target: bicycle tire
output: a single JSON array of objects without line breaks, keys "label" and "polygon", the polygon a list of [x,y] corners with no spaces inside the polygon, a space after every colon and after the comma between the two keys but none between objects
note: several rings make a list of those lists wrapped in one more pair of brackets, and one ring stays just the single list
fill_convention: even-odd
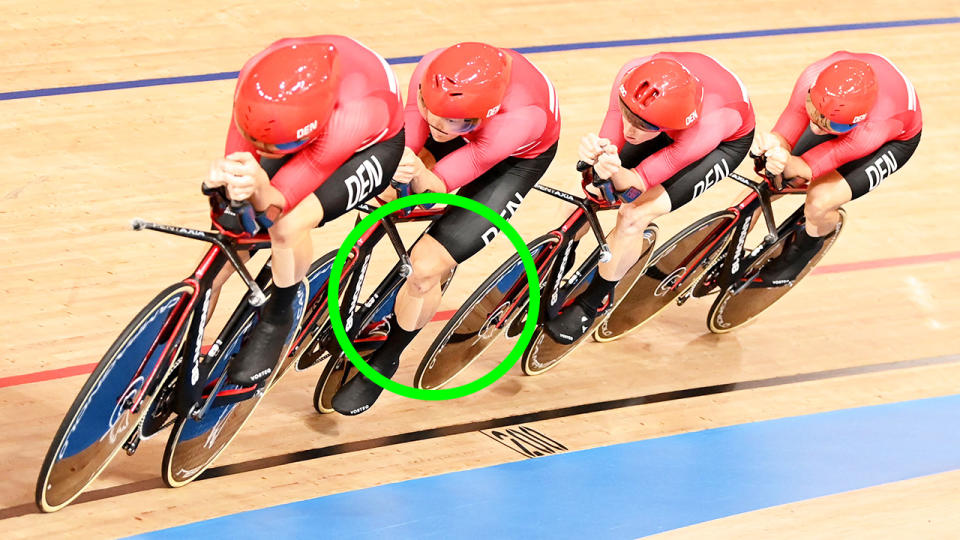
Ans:
[{"label": "bicycle tire", "polygon": [[[599,342],[611,342],[634,331],[668,307],[677,297],[696,284],[705,271],[718,259],[723,256],[724,250],[734,231],[733,225],[737,216],[733,211],[725,210],[705,216],[679,232],[654,252],[647,267],[604,322],[594,332],[594,339]],[[688,272],[687,266],[683,264],[686,260],[699,262],[696,267]],[[682,286],[675,287],[676,279],[684,279]]]},{"label": "bicycle tire", "polygon": [[[538,326],[520,361],[522,370],[525,375],[532,376],[540,375],[555,367],[575,350],[605,322],[607,318],[626,297],[628,292],[642,275],[649,259],[652,255],[659,229],[656,224],[652,224],[644,231],[643,238],[646,245],[637,261],[618,282],[613,294],[614,304],[611,310],[597,317],[591,327],[577,340],[570,344],[561,344],[556,342],[546,334],[542,324]],[[576,285],[566,292],[568,298],[575,298],[585,290],[591,279],[591,273],[596,271],[594,267],[588,272],[581,270],[584,276]]]},{"label": "bicycle tire", "polygon": [[[141,310],[119,335],[87,380],[68,411],[52,441],[42,465],[36,488],[36,503],[42,512],[54,512],[72,502],[107,466],[133,432],[140,427],[143,414],[148,410],[161,382],[167,379],[176,364],[171,360],[178,355],[193,317],[192,308],[184,321],[164,343],[158,341],[168,321],[178,320],[190,304],[197,290],[191,283],[177,283],[166,288]],[[117,399],[145,388],[145,392],[136,411],[123,407],[127,400]],[[133,379],[142,363],[144,372],[156,374],[148,380],[143,376]],[[142,347],[162,343],[163,347],[153,347],[154,352],[143,362],[146,352]],[[130,356],[134,361],[126,361],[126,353],[141,353]]]},{"label": "bicycle tire", "polygon": [[[161,469],[161,475],[165,484],[170,487],[181,487],[192,481],[210,466],[237,436],[273,383],[272,379],[250,391],[253,395],[245,400],[210,408],[201,420],[196,420],[189,415],[181,415],[176,420],[165,448]],[[239,352],[257,320],[257,311],[252,310],[228,338],[223,340],[224,345],[213,366],[209,369],[206,381],[208,389],[221,377],[226,376],[229,361]],[[306,307],[308,291],[301,284],[294,307],[295,327],[291,330],[286,347],[280,358],[285,358],[294,336],[298,335]],[[243,388],[228,382],[220,389],[220,395],[244,392]],[[273,379],[280,373],[275,371]]]},{"label": "bicycle tire", "polygon": [[[821,248],[798,275],[790,284],[772,288],[746,288],[735,294],[736,284],[732,284],[720,291],[707,315],[707,325],[711,332],[719,334],[726,333],[749,323],[795,287],[822,259],[833,245],[841,232],[846,220],[843,208],[839,209],[840,219],[835,230],[830,233]],[[779,255],[785,242],[792,235],[784,234],[776,243],[760,252],[753,261],[749,262],[745,275],[752,275],[771,259]],[[804,227],[804,220],[800,220],[794,228]]]},{"label": "bicycle tire", "polygon": [[[414,387],[422,389],[434,389],[442,387],[468,367],[489,348],[509,324],[523,309],[526,301],[522,298],[507,297],[517,284],[527,279],[519,254],[514,254],[497,268],[468,298],[441,330],[422,359],[414,376]],[[556,234],[545,234],[528,243],[527,247],[535,260],[550,246],[556,246],[560,240]],[[541,274],[548,274],[557,257],[552,257],[548,267],[540,269]],[[498,317],[509,311],[514,302],[518,302],[506,320],[499,320]]]}]

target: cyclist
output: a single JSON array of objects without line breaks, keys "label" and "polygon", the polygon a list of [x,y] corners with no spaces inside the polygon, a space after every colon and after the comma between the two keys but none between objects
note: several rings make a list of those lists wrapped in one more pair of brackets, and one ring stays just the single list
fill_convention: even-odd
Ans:
[{"label": "cyclist", "polygon": [[277,364],[287,336],[294,324],[292,302],[312,260],[310,229],[336,218],[385,189],[403,153],[403,104],[395,74],[381,56],[351,38],[334,35],[281,39],[247,61],[239,75],[224,157],[214,161],[204,186],[205,192],[224,185],[231,201],[249,201],[257,213],[257,221],[267,228],[271,240],[273,291],[250,338],[229,366],[229,379],[243,386],[266,380]]},{"label": "cyclist", "polygon": [[545,326],[545,332],[558,343],[569,344],[579,339],[612,304],[612,294],[617,283],[638,260],[643,250],[643,232],[653,220],[679,208],[700,195],[735,169],[747,154],[751,145],[755,123],[754,111],[745,87],[737,76],[708,55],[689,52],[661,52],[651,56],[630,60],[618,73],[610,96],[609,107],[598,136],[591,133],[582,138],[579,149],[579,159],[592,166],[597,177],[609,181],[621,201],[616,226],[607,237],[613,259],[602,263],[587,289]]},{"label": "cyclist", "polygon": [[753,150],[754,154],[766,156],[766,169],[776,176],[775,180],[798,187],[808,185],[804,209],[805,226],[786,246],[780,255],[765,265],[758,276],[758,286],[777,286],[791,283],[820,249],[825,239],[839,224],[839,207],[874,190],[885,178],[905,165],[916,149],[921,138],[922,116],[917,95],[912,84],[894,64],[881,55],[839,51],[812,64],[803,71],[796,83],[787,106],[770,133],[760,133]]},{"label": "cyclist", "polygon": [[[429,53],[418,64],[410,82],[405,113],[406,149],[394,179],[410,185],[413,192],[455,192],[484,204],[509,220],[529,191],[544,174],[555,155],[561,125],[556,93],[550,80],[520,53],[482,43],[463,43]],[[368,359],[371,367],[391,378],[398,368],[401,353],[436,312],[441,298],[440,281],[454,268],[478,252],[496,236],[498,230],[487,220],[465,209],[450,206],[411,250],[412,273],[398,293],[390,332],[384,344]],[[352,416],[370,408],[383,390],[360,373],[338,391],[332,402],[335,411]],[[418,155],[425,147],[437,161],[431,171]]]}]

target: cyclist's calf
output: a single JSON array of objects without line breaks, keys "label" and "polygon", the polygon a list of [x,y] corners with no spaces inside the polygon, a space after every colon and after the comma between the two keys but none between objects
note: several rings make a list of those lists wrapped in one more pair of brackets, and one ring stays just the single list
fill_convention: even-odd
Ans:
[{"label": "cyclist's calf", "polygon": [[818,180],[809,188],[805,201],[804,212],[807,223],[807,230],[815,236],[822,236],[831,232],[840,220],[838,209],[844,204],[850,201],[852,197],[851,190],[843,178],[838,173],[833,172]]},{"label": "cyclist's calf", "polygon": [[274,283],[282,288],[294,285],[304,278],[312,260],[312,247],[310,231],[320,223],[324,214],[322,207],[316,196],[311,194],[273,224],[268,231],[271,239],[272,267]]}]

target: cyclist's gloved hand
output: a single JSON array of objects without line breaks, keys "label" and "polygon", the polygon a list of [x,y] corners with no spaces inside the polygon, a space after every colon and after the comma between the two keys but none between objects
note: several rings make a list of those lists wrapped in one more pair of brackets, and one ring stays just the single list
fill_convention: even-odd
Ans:
[{"label": "cyclist's gloved hand", "polygon": [[226,180],[227,193],[232,201],[246,201],[262,190],[270,181],[268,176],[256,158],[250,152],[235,152],[226,156],[220,164],[222,171],[222,175]]},{"label": "cyclist's gloved hand", "polygon": [[755,158],[758,157],[763,156],[772,149],[780,146],[780,141],[778,137],[769,132],[758,132],[752,144],[750,151],[750,155]]},{"label": "cyclist's gloved hand", "polygon": [[770,132],[760,132],[756,136],[749,152],[755,163],[755,171],[772,182],[777,189],[781,189],[781,179],[777,177],[782,173],[790,153],[781,145],[780,138]]}]

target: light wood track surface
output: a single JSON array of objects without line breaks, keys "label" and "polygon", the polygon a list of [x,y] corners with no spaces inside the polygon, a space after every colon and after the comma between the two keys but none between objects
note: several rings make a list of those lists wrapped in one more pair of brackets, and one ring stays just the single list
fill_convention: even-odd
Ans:
[{"label": "light wood track surface", "polygon": [[[234,81],[225,80],[0,101],[0,138],[7,147],[0,159],[0,241],[3,245],[0,323],[0,377],[96,362],[131,316],[160,289],[189,273],[203,249],[189,241],[127,228],[132,217],[202,228],[208,223],[206,203],[198,189],[210,160],[222,151]],[[417,56],[457,41],[476,40],[518,47],[895,20],[960,16],[960,6],[951,2],[663,2],[390,2],[187,3],[17,1],[5,4],[5,24],[0,27],[0,92],[236,71],[245,59],[279,37],[329,33],[352,35],[387,58]],[[813,275],[753,324],[729,335],[711,335],[704,321],[710,298],[667,310],[642,330],[617,343],[586,345],[543,377],[529,378],[514,370],[487,391],[452,402],[426,403],[386,394],[372,411],[355,418],[316,415],[309,402],[319,368],[289,376],[270,394],[218,465],[430,428],[673,390],[920,358],[957,355],[960,330],[960,257],[946,261]],[[693,50],[711,54],[740,76],[751,93],[761,130],[772,127],[799,72],[809,63],[839,49],[884,53],[915,83],[925,116],[924,140],[908,165],[868,196],[847,206],[849,224],[823,265],[956,252],[960,110],[956,106],[960,75],[958,24],[947,24],[548,52],[528,56],[556,83],[563,119],[560,150],[543,183],[575,192],[576,143],[583,134],[598,129],[614,74],[626,60],[661,50]],[[131,493],[73,505],[54,515],[30,514],[36,475],[51,438],[84,379],[80,376],[0,388],[0,455],[4,479],[0,507],[17,516],[3,521],[5,534],[23,538],[53,534],[124,535],[341,491],[521,459],[519,455],[475,432],[339,455],[196,482],[180,490],[163,489],[158,477],[163,435],[144,443],[134,458],[118,457],[91,489],[138,483]],[[956,393],[959,362],[679,400],[530,424],[575,450],[757,420]],[[797,537],[852,530],[956,532],[940,500],[960,488],[960,476],[950,473],[770,509],[669,533],[677,537],[763,535],[788,529]],[[441,309],[454,309],[513,249],[500,238],[481,255],[463,265]],[[659,221],[662,241],[701,215],[728,206],[741,190],[726,180],[689,205]],[[557,225],[570,207],[534,192],[511,223],[529,240]],[[346,218],[314,233],[316,256],[335,248],[353,224]],[[440,326],[434,322],[406,356],[397,380],[409,384],[418,356]],[[414,64],[393,66],[405,89]],[[500,346],[477,370],[491,368],[507,349]],[[789,212],[799,200],[786,198],[775,207]],[[900,497],[910,497],[910,509],[896,508]]]}]

